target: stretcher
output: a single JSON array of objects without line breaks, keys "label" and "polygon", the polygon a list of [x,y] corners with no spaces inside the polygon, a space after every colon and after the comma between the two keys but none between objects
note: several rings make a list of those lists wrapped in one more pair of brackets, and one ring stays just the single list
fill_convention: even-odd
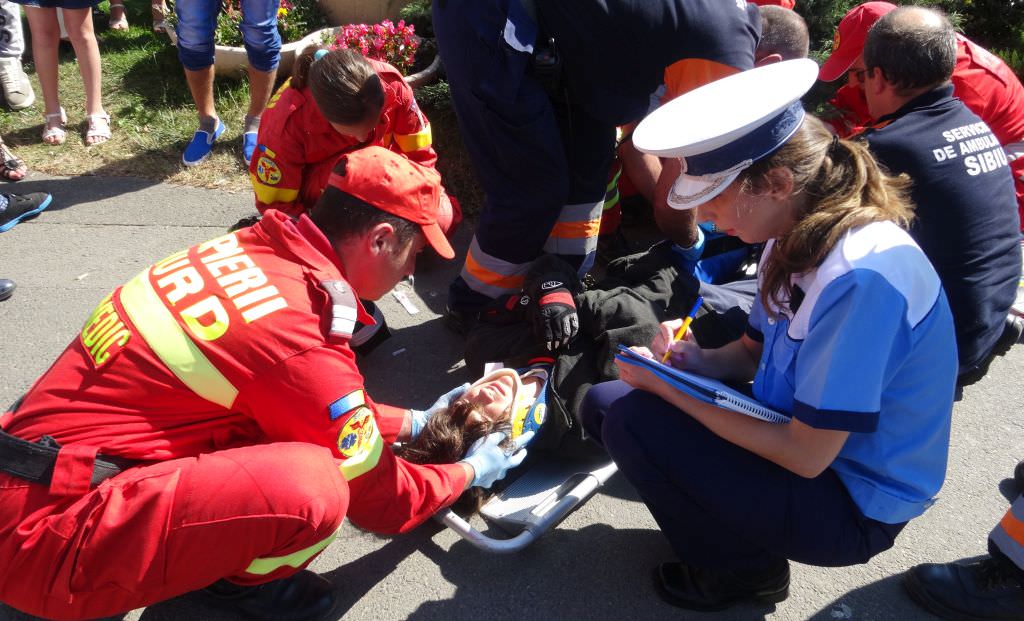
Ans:
[{"label": "stretcher", "polygon": [[479,513],[490,527],[486,533],[479,531],[466,520],[450,509],[445,509],[436,514],[435,518],[477,548],[489,552],[503,554],[519,552],[556,526],[575,510],[587,502],[618,469],[608,456],[586,460],[554,458],[532,464],[509,486],[486,502]]}]

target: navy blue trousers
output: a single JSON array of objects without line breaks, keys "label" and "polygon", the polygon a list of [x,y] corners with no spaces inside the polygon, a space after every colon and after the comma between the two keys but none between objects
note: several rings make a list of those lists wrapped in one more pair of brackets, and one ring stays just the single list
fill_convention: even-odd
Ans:
[{"label": "navy blue trousers", "polygon": [[593,386],[580,408],[584,426],[591,436],[604,446],[639,494],[682,562],[701,568],[752,571],[776,567],[782,558],[819,566],[839,566],[863,563],[891,546],[906,523],[886,524],[863,516],[839,478],[829,469],[814,479],[803,478],[713,434],[693,418],[654,395],[615,381]]},{"label": "navy blue trousers", "polygon": [[[475,233],[480,249],[491,257],[512,264],[528,264],[540,255],[564,205],[600,201],[604,196],[614,151],[615,125],[594,120],[580,105],[553,102],[530,70],[531,52],[511,47],[503,35],[517,14],[515,0],[448,0],[433,3],[433,22],[463,140],[485,196]],[[475,311],[492,299],[469,288],[460,276],[450,290],[449,304],[460,310]],[[565,254],[565,258],[577,269],[585,257]],[[518,27],[536,29],[536,25],[519,16]],[[615,79],[601,74],[601,79]]]}]

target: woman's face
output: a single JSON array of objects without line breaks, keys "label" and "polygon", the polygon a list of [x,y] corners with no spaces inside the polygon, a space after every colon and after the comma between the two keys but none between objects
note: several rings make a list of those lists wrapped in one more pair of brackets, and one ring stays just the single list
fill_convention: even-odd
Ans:
[{"label": "woman's face", "polygon": [[479,416],[490,421],[503,421],[509,416],[515,392],[514,378],[509,374],[501,374],[490,380],[472,386],[464,393],[463,398],[477,406],[477,413],[470,415],[470,421]]},{"label": "woman's face", "polygon": [[785,234],[792,226],[792,211],[787,200],[781,200],[770,193],[754,195],[741,191],[742,181],[736,180],[716,197],[698,207],[698,220],[709,220],[713,222],[717,230],[737,237],[747,243],[759,243]]},{"label": "woman's face", "polygon": [[353,124],[343,124],[334,122],[330,122],[331,126],[340,134],[344,136],[349,137],[359,142],[364,142],[368,140],[374,130],[379,119],[376,117],[372,117],[361,123]]}]

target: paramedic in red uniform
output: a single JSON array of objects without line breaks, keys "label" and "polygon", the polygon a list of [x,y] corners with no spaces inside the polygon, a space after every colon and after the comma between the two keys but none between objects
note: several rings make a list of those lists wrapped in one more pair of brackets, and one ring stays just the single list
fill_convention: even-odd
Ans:
[{"label": "paramedic in red uniform", "polygon": [[[1006,153],[1014,179],[1019,214],[1024,227],[1024,87],[1009,67],[995,55],[958,33],[956,37],[956,64],[951,78],[955,96],[988,125]],[[859,5],[850,10],[837,26],[832,54],[820,69],[819,79],[831,83],[847,73],[847,84],[840,88],[831,102],[842,115],[831,123],[842,137],[846,137],[874,124],[865,100],[863,79],[865,67],[862,55],[868,31],[884,15],[897,8],[893,3],[875,1]]]},{"label": "paramedic in red uniform", "polygon": [[429,122],[416,103],[413,92],[398,70],[385,62],[365,58],[356,51],[345,49],[329,51],[321,46],[310,46],[297,58],[291,79],[272,97],[262,117],[256,152],[249,165],[250,178],[255,194],[256,206],[261,214],[272,207],[295,217],[309,209],[317,202],[335,162],[342,154],[367,145],[376,145],[391,149],[424,166],[433,167],[438,159],[433,147]]},{"label": "paramedic in red uniform", "polygon": [[417,255],[428,243],[444,258],[455,256],[440,224],[438,174],[382,147],[368,147],[340,159],[325,193],[310,213],[295,220],[271,209],[260,223],[181,251],[151,266],[101,301],[71,344],[15,408],[0,417],[0,601],[31,614],[54,619],[87,619],[117,614],[204,587],[211,600],[258,619],[319,619],[330,613],[335,599],[329,582],[304,568],[331,540],[346,514],[355,525],[380,533],[408,532],[471,486],[488,486],[523,459],[523,450],[507,456],[496,433],[454,465],[412,465],[394,456],[389,445],[416,436],[432,413],[465,388],[453,390],[424,412],[377,404],[366,393],[348,339],[356,321],[369,321],[357,298],[377,299],[413,271]]}]

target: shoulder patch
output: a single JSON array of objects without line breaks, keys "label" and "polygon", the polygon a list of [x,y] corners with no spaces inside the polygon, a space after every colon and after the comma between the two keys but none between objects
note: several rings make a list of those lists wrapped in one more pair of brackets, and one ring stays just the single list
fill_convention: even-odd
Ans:
[{"label": "shoulder patch", "polygon": [[273,159],[265,155],[261,155],[257,162],[256,171],[256,175],[259,180],[265,184],[270,185],[276,185],[282,180],[282,174],[280,168]]},{"label": "shoulder patch", "polygon": [[337,445],[339,453],[346,458],[352,458],[364,452],[372,442],[377,431],[371,410],[365,406],[357,409],[343,427],[338,436]]},{"label": "shoulder patch", "polygon": [[365,406],[366,402],[365,393],[364,389],[358,389],[332,402],[329,406],[329,410],[330,420],[334,421],[340,418],[349,412],[357,408]]},{"label": "shoulder patch", "polygon": [[320,282],[321,287],[327,292],[331,299],[332,307],[330,335],[347,339],[351,338],[355,328],[357,313],[357,303],[355,294],[346,282],[339,280],[326,280]]}]

